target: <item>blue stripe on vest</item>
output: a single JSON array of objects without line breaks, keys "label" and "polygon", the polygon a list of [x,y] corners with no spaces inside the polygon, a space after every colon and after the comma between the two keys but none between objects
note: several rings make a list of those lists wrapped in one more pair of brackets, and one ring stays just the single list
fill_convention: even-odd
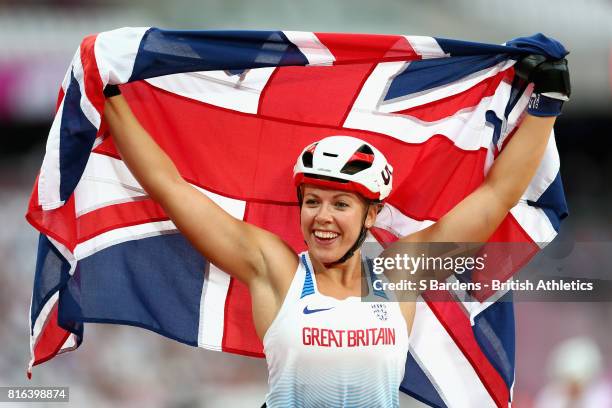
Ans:
[{"label": "blue stripe on vest", "polygon": [[306,271],[302,292],[300,298],[300,299],[312,294],[314,294],[314,288],[311,271],[306,260],[305,254],[302,254],[301,259]]}]

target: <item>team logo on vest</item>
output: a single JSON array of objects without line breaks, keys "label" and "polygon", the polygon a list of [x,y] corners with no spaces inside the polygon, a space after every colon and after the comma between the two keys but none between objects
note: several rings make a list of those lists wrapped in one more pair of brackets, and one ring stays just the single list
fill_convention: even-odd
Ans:
[{"label": "team logo on vest", "polygon": [[385,303],[374,303],[370,305],[374,314],[378,319],[382,321],[386,321],[388,319],[388,315],[387,306]]}]

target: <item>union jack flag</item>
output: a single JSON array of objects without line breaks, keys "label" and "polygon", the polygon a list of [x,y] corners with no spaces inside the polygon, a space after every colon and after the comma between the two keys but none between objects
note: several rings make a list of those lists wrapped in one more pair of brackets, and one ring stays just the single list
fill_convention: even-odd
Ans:
[{"label": "union jack flag", "polygon": [[[262,345],[254,332],[248,288],[203,258],[183,237],[158,204],[151,200],[127,169],[114,146],[102,116],[104,104],[103,87],[118,83],[138,119],[176,164],[183,177],[235,217],[276,233],[298,252],[306,249],[299,229],[297,200],[291,180],[294,160],[305,145],[329,135],[357,136],[377,146],[394,166],[395,186],[368,239],[384,243],[431,225],[477,187],[522,118],[531,92],[514,79],[513,62],[525,54],[536,53],[559,59],[567,53],[560,44],[540,34],[495,45],[419,36],[339,34],[286,31],[170,31],[153,28],[124,28],[87,37],[82,41],[63,80],[44,160],[31,197],[26,219],[41,233],[31,307],[31,367],[80,346],[86,321],[139,326],[192,346],[262,357]],[[478,302],[419,302],[401,390],[430,405],[440,407],[509,406],[514,379],[514,326],[512,302],[501,302],[497,293]],[[490,241],[531,243],[535,251],[555,237],[561,220],[567,214],[555,141],[551,138],[542,165],[522,198],[492,237]],[[449,301],[458,295],[450,291]]]}]

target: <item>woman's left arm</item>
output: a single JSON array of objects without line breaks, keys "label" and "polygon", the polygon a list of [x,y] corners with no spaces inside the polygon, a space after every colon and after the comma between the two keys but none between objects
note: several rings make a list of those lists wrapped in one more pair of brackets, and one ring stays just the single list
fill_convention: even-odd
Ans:
[{"label": "woman's left arm", "polygon": [[[535,76],[535,89],[528,109],[528,113],[513,136],[493,164],[482,185],[464,199],[437,222],[426,229],[402,238],[402,242],[485,242],[492,235],[511,209],[518,202],[534,176],[544,155],[556,117],[560,114],[561,105],[570,93],[566,61],[547,62],[553,69]],[[565,75],[566,89],[559,88],[559,70]],[[552,99],[544,92],[557,92]],[[556,84],[550,89],[550,83]]]}]

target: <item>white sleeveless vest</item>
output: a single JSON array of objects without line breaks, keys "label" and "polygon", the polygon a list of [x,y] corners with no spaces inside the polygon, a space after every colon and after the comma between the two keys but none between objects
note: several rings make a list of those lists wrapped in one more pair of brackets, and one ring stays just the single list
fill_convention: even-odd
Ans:
[{"label": "white sleeveless vest", "polygon": [[342,301],[319,293],[313,268],[308,255],[305,251],[300,256],[300,263],[280,310],[263,338],[263,342],[269,373],[269,391],[265,399],[269,408],[282,407],[399,407],[399,386],[403,378],[408,348],[408,334],[405,320],[397,302],[386,302],[387,294],[373,289],[368,272],[369,299],[380,299],[382,302],[363,302],[360,297],[350,297]]}]

